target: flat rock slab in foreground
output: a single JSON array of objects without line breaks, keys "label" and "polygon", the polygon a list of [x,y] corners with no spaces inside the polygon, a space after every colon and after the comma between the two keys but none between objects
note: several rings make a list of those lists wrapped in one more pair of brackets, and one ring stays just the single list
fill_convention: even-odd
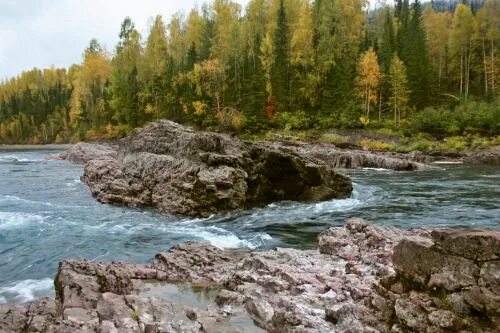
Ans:
[{"label": "flat rock slab in foreground", "polygon": [[303,156],[281,148],[259,143],[243,142],[236,138],[223,134],[192,130],[170,121],[161,120],[135,131],[131,136],[121,140],[117,152],[106,146],[82,144],[75,145],[64,157],[70,160],[85,163],[85,170],[82,179],[89,186],[92,193],[102,202],[135,206],[152,206],[162,212],[184,215],[206,215],[284,200],[301,201],[315,201],[349,197],[352,191],[352,185],[349,178],[335,172],[333,168],[317,160]]},{"label": "flat rock slab in foreground", "polygon": [[[207,245],[195,243],[180,244],[156,256],[153,265],[140,265],[117,263],[106,264],[83,261],[66,261],[61,263],[56,280],[56,300],[43,299],[26,306],[0,305],[0,332],[212,332],[304,332],[499,332],[500,286],[500,232],[474,232],[459,230],[425,230],[403,231],[388,227],[370,225],[363,220],[352,219],[343,227],[330,228],[319,236],[319,250],[304,251],[283,249],[269,251],[223,250]],[[193,292],[212,290],[212,302],[196,307],[177,302],[175,297],[163,297],[162,289],[179,282],[191,284]]]}]

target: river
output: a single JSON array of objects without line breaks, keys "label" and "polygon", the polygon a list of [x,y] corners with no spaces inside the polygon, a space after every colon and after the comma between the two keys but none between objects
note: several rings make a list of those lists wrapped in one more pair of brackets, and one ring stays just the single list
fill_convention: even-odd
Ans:
[{"label": "river", "polygon": [[318,203],[278,203],[245,211],[219,214],[205,219],[189,219],[160,215],[150,210],[132,209],[100,204],[90,194],[89,190],[79,180],[83,167],[64,161],[45,160],[46,155],[55,151],[0,151],[0,303],[23,303],[37,297],[53,295],[53,280],[59,262],[67,258],[84,258],[101,261],[122,260],[133,262],[150,262],[155,254],[183,241],[193,240],[210,243],[219,247],[271,248],[276,246],[302,248],[314,247],[317,234],[329,226],[341,225],[349,217],[362,217],[377,223],[405,228],[432,227],[500,228],[500,171],[498,167],[478,166],[442,165],[436,170],[421,172],[396,172],[372,169],[344,171],[353,178],[354,190],[351,198]]}]

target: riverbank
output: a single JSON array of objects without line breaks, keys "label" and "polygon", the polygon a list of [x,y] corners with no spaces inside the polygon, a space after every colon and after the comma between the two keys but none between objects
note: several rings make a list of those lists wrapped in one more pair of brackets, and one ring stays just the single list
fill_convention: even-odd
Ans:
[{"label": "riverbank", "polygon": [[8,145],[0,144],[0,151],[21,151],[54,150],[66,150],[72,147],[74,145],[70,144],[48,144],[38,145],[28,144],[12,145]]},{"label": "riverbank", "polygon": [[468,164],[487,164],[500,165],[500,136],[485,137],[471,135],[436,138],[429,135],[415,136],[406,136],[399,132],[383,128],[381,129],[335,129],[302,131],[298,130],[290,130],[272,131],[256,135],[240,135],[244,139],[259,141],[272,141],[309,144],[309,146],[322,145],[330,145],[335,148],[350,151],[362,151],[383,156],[399,158],[424,163],[432,163],[438,161],[447,161]]},{"label": "riverbank", "polygon": [[496,332],[500,329],[499,313],[500,295],[498,276],[500,272],[500,233],[441,229],[417,229],[408,231],[373,225],[361,219],[351,219],[342,227],[330,228],[318,237],[318,250],[303,251],[283,248],[266,251],[222,250],[212,246],[191,242],[174,246],[169,251],[158,254],[152,264],[104,263],[68,260],[61,263],[55,280],[56,298],[38,300],[26,305],[0,305],[0,331],[7,332],[147,332],[259,332],[263,329],[269,332],[333,332],[347,330],[354,332],[447,332],[455,331]]}]

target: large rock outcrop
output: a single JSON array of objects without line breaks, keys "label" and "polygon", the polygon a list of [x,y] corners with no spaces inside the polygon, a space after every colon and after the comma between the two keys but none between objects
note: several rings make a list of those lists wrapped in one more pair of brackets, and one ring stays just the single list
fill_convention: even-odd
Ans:
[{"label": "large rock outcrop", "polygon": [[[199,243],[180,244],[156,256],[153,264],[99,263],[84,261],[66,261],[61,263],[56,279],[56,300],[42,299],[26,306],[0,305],[0,332],[258,332],[262,329],[271,332],[496,332],[500,330],[499,314],[500,278],[499,251],[500,234],[496,232],[472,232],[464,230],[423,230],[403,231],[389,227],[372,225],[361,219],[352,219],[342,227],[331,228],[319,235],[319,249],[306,251],[283,249],[265,251],[225,250]],[[212,302],[195,307],[176,301],[178,294],[164,294],[161,290],[176,283],[188,283],[200,296],[210,289]],[[146,293],[153,283],[154,293]]]},{"label": "large rock outcrop", "polygon": [[[281,200],[304,201],[325,200],[348,197],[353,189],[349,178],[337,173],[330,167],[314,159],[305,157],[284,149],[259,143],[244,142],[228,135],[209,132],[195,131],[172,122],[161,120],[137,130],[130,136],[120,141],[117,153],[112,151],[105,153],[110,147],[97,147],[92,153],[92,158],[79,157],[78,160],[86,160],[86,165],[82,179],[89,186],[92,193],[102,202],[135,206],[152,206],[163,212],[184,215],[207,215],[218,212],[265,204]],[[68,152],[68,157],[81,155]],[[78,152],[82,151],[80,144]]]}]

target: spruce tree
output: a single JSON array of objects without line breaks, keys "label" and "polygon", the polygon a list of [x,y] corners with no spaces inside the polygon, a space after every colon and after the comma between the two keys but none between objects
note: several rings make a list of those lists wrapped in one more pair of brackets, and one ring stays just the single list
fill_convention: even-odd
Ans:
[{"label": "spruce tree", "polygon": [[400,25],[398,33],[398,53],[401,59],[407,67],[407,74],[411,93],[410,98],[410,105],[414,106],[418,109],[422,109],[429,104],[433,91],[431,77],[432,72],[426,38],[426,34],[422,22],[422,7],[419,0],[415,0],[411,7],[411,16],[410,14],[408,0],[405,0],[402,7]]},{"label": "spruce tree", "polygon": [[243,71],[244,73],[242,83],[243,87],[242,92],[242,111],[246,118],[247,124],[247,128],[252,131],[257,131],[264,128],[266,124],[265,110],[266,100],[266,83],[264,70],[260,58],[262,54],[260,46],[262,42],[262,36],[258,33],[254,39],[253,48],[252,52],[247,52],[245,59]]},{"label": "spruce tree", "polygon": [[277,26],[274,34],[273,45],[273,53],[274,59],[271,69],[271,77],[272,95],[277,99],[279,110],[289,110],[289,88],[290,90],[289,81],[290,83],[289,74],[290,61],[289,48],[289,36],[286,13],[283,0],[281,0],[277,18]]},{"label": "spruce tree", "polygon": [[396,49],[396,40],[394,26],[393,22],[393,18],[389,8],[386,8],[385,13],[384,23],[384,27],[379,51],[379,58],[382,70],[385,72],[387,72],[389,68],[391,60]]}]

